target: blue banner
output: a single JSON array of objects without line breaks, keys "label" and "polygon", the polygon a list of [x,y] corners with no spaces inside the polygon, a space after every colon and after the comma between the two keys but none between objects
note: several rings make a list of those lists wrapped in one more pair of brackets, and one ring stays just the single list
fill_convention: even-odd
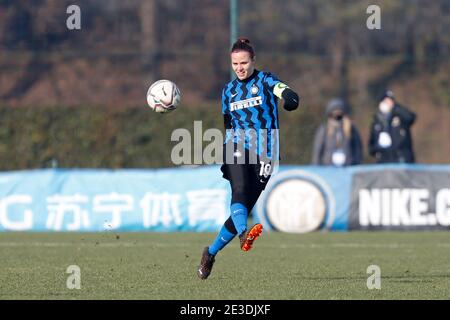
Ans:
[{"label": "blue banner", "polygon": [[230,193],[227,181],[221,178],[220,170],[216,167],[203,167],[196,169],[116,170],[44,170],[9,172],[0,174],[0,231],[10,230],[23,231],[103,231],[108,230],[131,231],[212,231],[218,229],[229,216]]},{"label": "blue banner", "polygon": [[450,165],[415,165],[393,164],[391,165],[364,165],[340,168],[317,166],[282,166],[279,173],[272,178],[257,204],[256,215],[266,228],[287,232],[300,233],[323,229],[335,231],[362,230],[450,230]]},{"label": "blue banner", "polygon": [[[6,172],[0,173],[0,231],[103,231],[107,230],[126,231],[217,231],[228,217],[231,194],[229,184],[222,176],[218,165],[193,168],[178,168],[147,170],[115,170],[53,169]],[[353,230],[427,228],[449,229],[450,223],[450,165],[367,165],[343,168],[307,166],[281,166],[278,173],[272,177],[254,209],[254,220],[262,222],[266,229],[300,233],[323,229],[336,231]]]}]

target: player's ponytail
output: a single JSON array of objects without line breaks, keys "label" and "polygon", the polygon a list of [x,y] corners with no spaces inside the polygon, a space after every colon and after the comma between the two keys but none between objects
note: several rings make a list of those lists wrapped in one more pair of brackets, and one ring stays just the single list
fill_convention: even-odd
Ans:
[{"label": "player's ponytail", "polygon": [[248,52],[250,54],[250,58],[253,59],[255,55],[253,47],[250,44],[250,40],[246,38],[238,38],[238,39],[233,45],[231,51],[231,53],[235,52],[244,51]]}]

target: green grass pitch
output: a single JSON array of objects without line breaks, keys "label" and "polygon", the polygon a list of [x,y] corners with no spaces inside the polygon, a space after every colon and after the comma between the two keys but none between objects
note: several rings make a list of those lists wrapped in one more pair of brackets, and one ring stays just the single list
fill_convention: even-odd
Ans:
[{"label": "green grass pitch", "polygon": [[[290,234],[266,232],[256,241],[253,249],[248,252],[241,252],[236,239],[218,255],[211,276],[206,280],[197,279],[196,272],[203,247],[210,243],[216,234],[210,233],[106,233],[0,233],[0,299],[189,299],[275,299],[450,299],[450,232],[370,232]],[[70,274],[66,272],[69,265],[79,265],[81,273],[81,289],[67,289],[66,282]],[[368,273],[367,268],[371,265],[379,265],[381,273],[381,288],[369,290],[367,286]]]}]

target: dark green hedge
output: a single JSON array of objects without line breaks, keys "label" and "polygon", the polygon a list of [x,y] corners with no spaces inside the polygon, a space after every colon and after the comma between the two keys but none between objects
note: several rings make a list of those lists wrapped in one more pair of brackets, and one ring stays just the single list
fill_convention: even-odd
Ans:
[{"label": "dark green hedge", "polygon": [[[18,108],[0,108],[0,170],[10,170],[51,167],[56,166],[66,168],[149,168],[173,166],[170,156],[172,148],[178,142],[171,142],[171,133],[178,128],[187,128],[193,136],[194,121],[201,120],[203,132],[209,128],[218,128],[223,131],[223,122],[219,106],[193,107],[182,106],[174,112],[167,114],[158,114],[145,107],[139,107],[123,109],[82,106],[83,107],[40,107]],[[282,163],[308,163],[310,158],[313,133],[320,120],[302,109],[289,113],[280,108]]]}]

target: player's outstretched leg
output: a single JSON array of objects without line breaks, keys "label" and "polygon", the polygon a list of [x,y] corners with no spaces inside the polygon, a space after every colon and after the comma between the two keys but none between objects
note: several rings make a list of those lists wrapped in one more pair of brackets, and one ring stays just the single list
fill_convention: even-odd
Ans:
[{"label": "player's outstretched leg", "polygon": [[225,222],[212,244],[204,249],[202,256],[200,265],[197,271],[197,275],[202,279],[206,279],[210,273],[215,260],[215,257],[219,251],[223,249],[237,234],[236,230],[233,223],[233,221],[230,216]]},{"label": "player's outstretched leg", "polygon": [[253,244],[253,243],[262,233],[263,228],[261,224],[258,223],[253,226],[249,231],[245,231],[239,235],[241,249],[244,251],[248,251],[252,248]]},{"label": "player's outstretched leg", "polygon": [[202,253],[202,257],[201,260],[199,268],[198,266],[197,275],[202,279],[207,279],[211,272],[215,261],[215,256],[210,254],[208,249],[210,248],[206,247],[205,247]]}]

